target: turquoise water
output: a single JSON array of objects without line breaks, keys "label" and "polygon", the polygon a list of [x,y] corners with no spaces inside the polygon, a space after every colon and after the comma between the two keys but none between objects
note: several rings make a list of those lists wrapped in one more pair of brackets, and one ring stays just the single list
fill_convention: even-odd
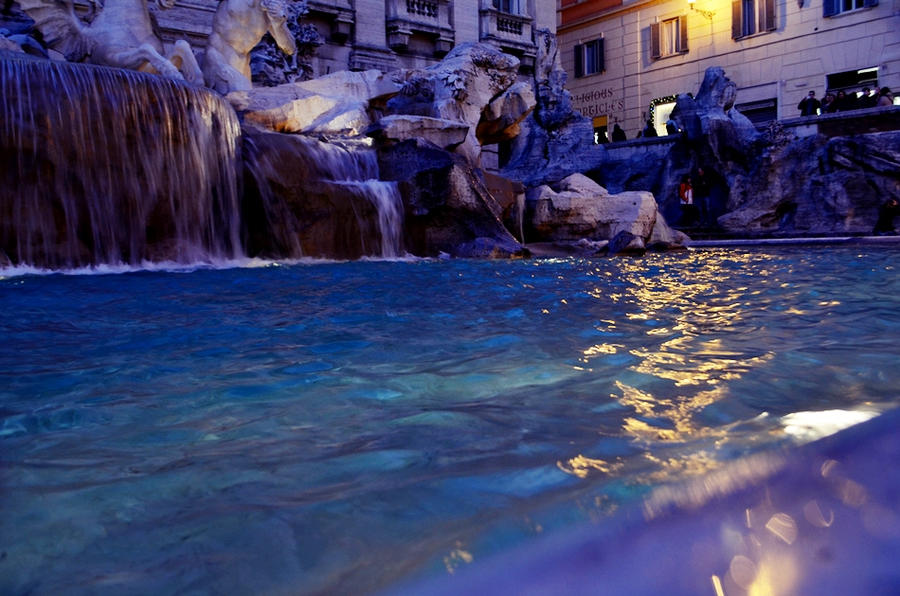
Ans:
[{"label": "turquoise water", "polygon": [[831,420],[848,422],[897,405],[900,382],[900,282],[896,273],[897,248],[843,247],[723,249],[601,260],[352,262],[119,274],[7,276],[0,287],[0,593],[368,593],[411,578],[447,574],[545,534],[610,517],[655,486],[701,473],[744,454],[809,440],[828,429],[796,423],[801,412],[833,411]]}]

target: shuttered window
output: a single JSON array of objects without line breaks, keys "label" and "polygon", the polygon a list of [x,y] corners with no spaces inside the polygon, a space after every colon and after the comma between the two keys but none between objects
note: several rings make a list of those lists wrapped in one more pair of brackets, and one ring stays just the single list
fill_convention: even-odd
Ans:
[{"label": "shuttered window", "polygon": [[668,56],[684,53],[688,51],[687,21],[685,17],[677,17],[672,19],[668,19],[658,23],[651,23],[650,28],[650,40],[651,58],[656,59]]},{"label": "shuttered window", "polygon": [[[735,39],[775,30],[775,5],[774,0],[732,0],[732,37]],[[828,2],[833,0],[824,0]]]},{"label": "shuttered window", "polygon": [[842,13],[860,9],[873,7],[878,5],[878,0],[824,0],[824,17],[830,17]]},{"label": "shuttered window", "polygon": [[604,40],[601,38],[582,44],[576,45],[574,50],[575,66],[575,76],[578,77],[601,73],[605,70],[604,44]]}]

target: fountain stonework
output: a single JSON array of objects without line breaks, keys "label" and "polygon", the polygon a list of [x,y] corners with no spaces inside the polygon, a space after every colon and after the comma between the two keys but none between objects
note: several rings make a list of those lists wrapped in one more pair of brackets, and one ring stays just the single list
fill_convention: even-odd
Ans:
[{"label": "fountain stonework", "polygon": [[[556,183],[579,164],[590,166],[603,159],[601,148],[579,163],[576,140],[587,122],[570,108],[554,37],[542,31],[542,50],[534,81],[520,80],[518,59],[484,43],[459,44],[433,67],[391,72],[338,72],[318,79],[257,88],[249,83],[249,50],[267,30],[288,54],[297,48],[283,3],[272,0],[228,0],[215,15],[203,70],[206,85],[226,95],[227,102],[188,83],[200,83],[194,55],[182,44],[167,58],[153,33],[146,4],[137,0],[110,0],[89,25],[55,2],[24,0],[20,4],[55,51],[70,57],[164,75],[156,81],[122,71],[100,71],[56,61],[30,64],[22,60],[4,60],[4,152],[16,158],[7,170],[2,245],[6,261],[52,268],[159,260],[182,262],[251,256],[339,258],[421,256],[511,257],[529,254],[522,242],[607,241],[616,230],[640,231],[629,247],[680,245],[685,241],[666,226],[651,197],[640,209],[605,209],[606,220],[573,227],[551,220],[574,216],[557,208],[540,210],[541,223],[524,221],[537,211],[525,207],[529,196],[548,196],[543,182]],[[546,140],[566,165],[526,164],[527,176],[486,174],[480,165],[483,146],[507,142],[537,152]],[[595,189],[578,204],[591,205],[616,201],[604,189]],[[97,131],[81,140],[67,134],[77,130]],[[63,120],[73,114],[78,126],[66,130]],[[33,130],[35,121],[54,123],[38,132]],[[185,110],[159,107],[181,102]],[[616,214],[628,222],[608,222]]]}]

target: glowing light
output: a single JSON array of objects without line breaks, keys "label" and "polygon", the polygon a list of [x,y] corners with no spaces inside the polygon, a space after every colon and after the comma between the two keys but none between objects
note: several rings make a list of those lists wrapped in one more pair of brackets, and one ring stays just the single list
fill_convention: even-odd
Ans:
[{"label": "glowing light", "polygon": [[803,442],[809,442],[833,434],[851,426],[864,422],[876,416],[878,412],[872,409],[863,409],[859,410],[834,410],[797,412],[784,416],[781,420],[784,425],[784,432],[789,435]]},{"label": "glowing light", "polygon": [[469,552],[462,549],[462,542],[456,542],[456,548],[443,558],[446,570],[450,574],[454,574],[456,569],[462,564],[470,564],[474,559],[473,555]]},{"label": "glowing light", "polygon": [[798,531],[796,523],[792,517],[784,513],[777,513],[770,518],[765,527],[770,532],[790,546],[797,539]]},{"label": "glowing light", "polygon": [[717,596],[725,596],[725,595],[720,578],[717,575],[713,575],[711,579],[712,580],[713,588]]},{"label": "glowing light", "polygon": [[805,519],[813,526],[821,528],[826,528],[831,526],[834,521],[834,512],[829,509],[827,520],[819,505],[815,500],[811,500],[804,505],[803,510]]},{"label": "glowing light", "polygon": [[731,561],[729,567],[729,574],[736,584],[742,588],[748,589],[752,586],[757,574],[757,568],[753,561],[747,557],[742,555],[737,555]]},{"label": "glowing light", "polygon": [[757,572],[754,580],[747,590],[747,596],[779,596],[793,593],[798,574],[796,565],[792,558],[781,553],[778,557],[767,557],[757,565]]},{"label": "glowing light", "polygon": [[578,455],[565,463],[558,461],[557,466],[561,471],[581,478],[585,478],[593,471],[608,474],[620,468],[622,464],[610,463],[600,459],[594,459],[586,457],[582,455]]},{"label": "glowing light", "polygon": [[583,351],[583,355],[587,358],[603,354],[613,354],[617,353],[618,349],[625,347],[620,344],[597,344]]}]

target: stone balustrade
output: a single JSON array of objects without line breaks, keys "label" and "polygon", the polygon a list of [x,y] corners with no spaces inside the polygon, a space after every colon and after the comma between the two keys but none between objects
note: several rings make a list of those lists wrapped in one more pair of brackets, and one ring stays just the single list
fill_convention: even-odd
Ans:
[{"label": "stone balustrade", "polygon": [[415,35],[433,40],[433,54],[438,57],[445,55],[453,46],[455,37],[450,20],[451,9],[449,0],[386,0],[386,21],[388,44],[394,51],[405,52],[410,46],[410,40]]},{"label": "stone balustrade", "polygon": [[495,8],[491,5],[487,5],[480,10],[480,38],[499,47],[504,51],[513,54],[520,58],[522,65],[522,70],[527,72],[533,70],[536,53],[536,46],[533,39],[534,20],[532,16],[525,14],[513,14],[504,12]]}]

